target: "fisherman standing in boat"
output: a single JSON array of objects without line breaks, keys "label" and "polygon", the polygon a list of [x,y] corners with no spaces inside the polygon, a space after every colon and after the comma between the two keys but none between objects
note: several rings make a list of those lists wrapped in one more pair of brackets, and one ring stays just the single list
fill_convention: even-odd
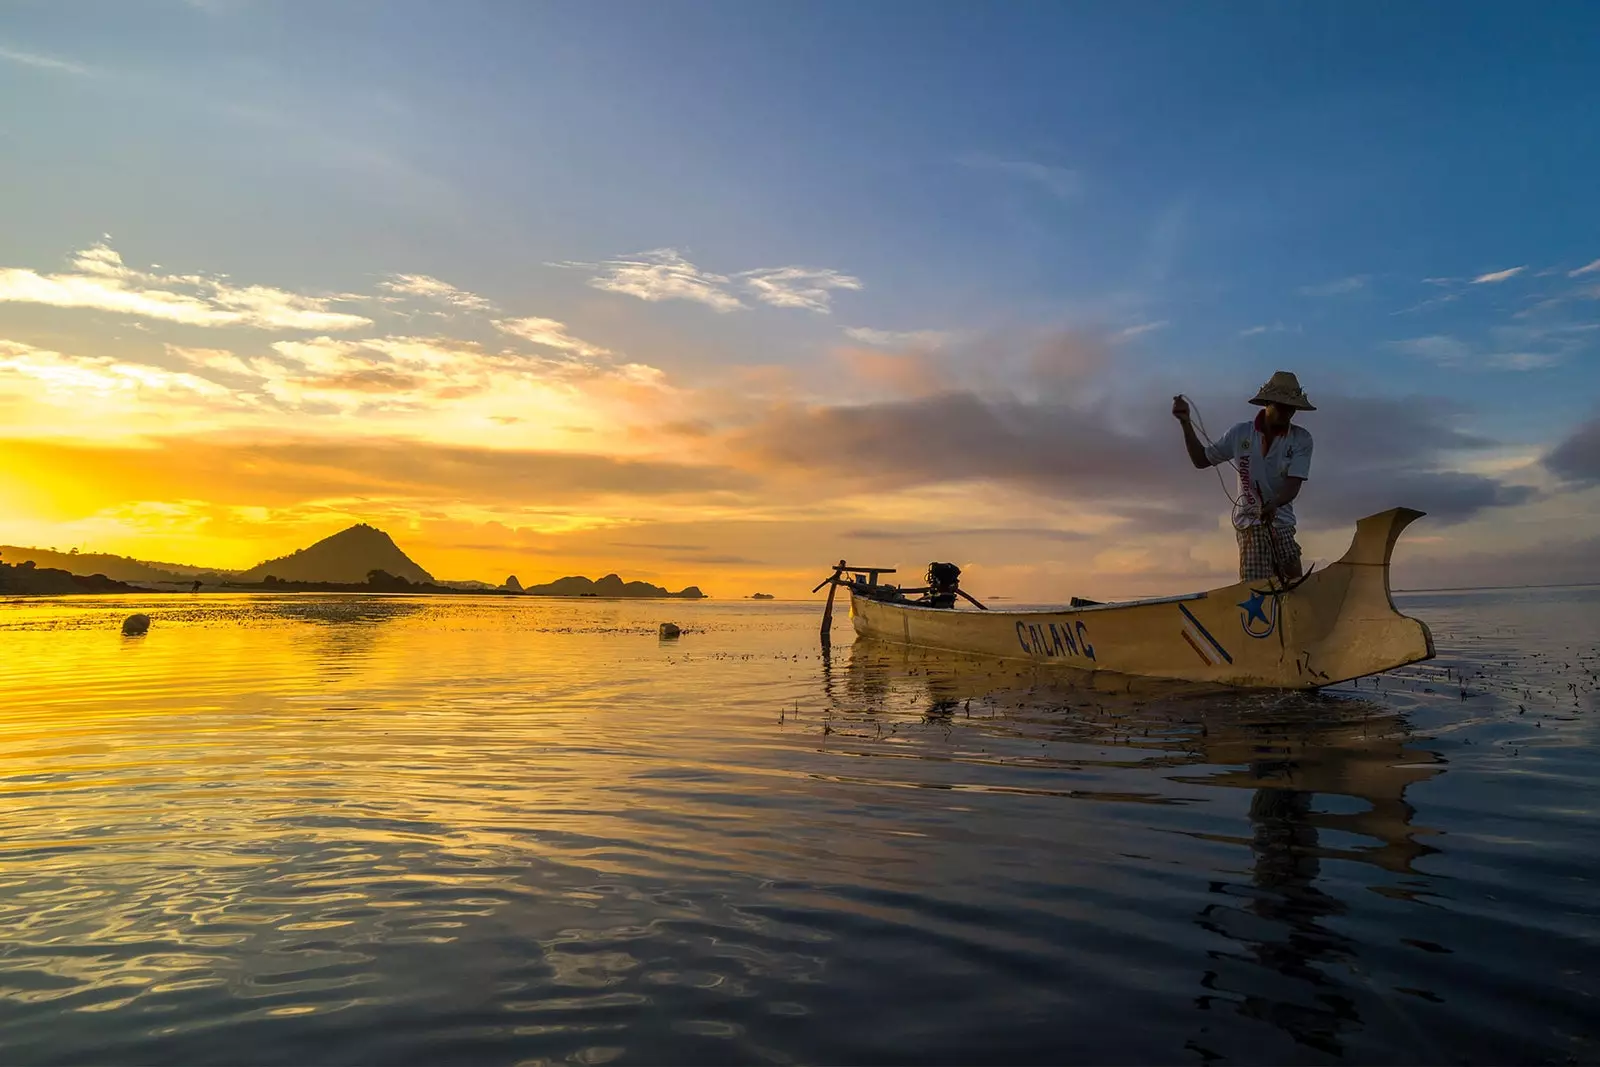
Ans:
[{"label": "fisherman standing in boat", "polygon": [[1290,423],[1296,411],[1315,411],[1293,373],[1278,370],[1250,402],[1264,408],[1253,421],[1235,424],[1218,441],[1203,445],[1192,426],[1190,405],[1182,395],[1174,398],[1172,412],[1181,424],[1189,457],[1198,470],[1233,461],[1239,473],[1240,496],[1234,503],[1233,518],[1240,555],[1240,579],[1247,582],[1275,578],[1286,582],[1302,576],[1301,550],[1295,539],[1296,520],[1292,504],[1309,474],[1313,445],[1310,431]]}]

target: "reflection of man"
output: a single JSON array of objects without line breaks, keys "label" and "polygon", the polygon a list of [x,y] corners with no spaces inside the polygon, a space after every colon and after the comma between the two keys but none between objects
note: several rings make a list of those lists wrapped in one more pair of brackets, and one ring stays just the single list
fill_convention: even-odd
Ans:
[{"label": "reflection of man", "polygon": [[1264,407],[1252,422],[1239,422],[1209,446],[1202,445],[1193,429],[1188,401],[1175,396],[1171,412],[1181,423],[1188,455],[1198,470],[1232,460],[1239,472],[1240,494],[1232,513],[1240,554],[1240,579],[1246,581],[1298,578],[1302,572],[1300,548],[1295,539],[1296,520],[1292,504],[1309,474],[1313,443],[1310,431],[1290,423],[1297,410],[1314,411],[1293,373],[1278,370],[1250,402]]}]

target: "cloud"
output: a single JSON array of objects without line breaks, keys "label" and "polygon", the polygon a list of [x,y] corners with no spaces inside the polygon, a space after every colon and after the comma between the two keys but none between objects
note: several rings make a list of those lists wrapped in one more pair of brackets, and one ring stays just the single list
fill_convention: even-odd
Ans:
[{"label": "cloud", "polygon": [[875,347],[888,348],[938,348],[943,347],[959,339],[961,335],[955,332],[932,330],[900,331],[883,330],[865,327],[846,327],[843,332],[852,340]]},{"label": "cloud", "polygon": [[491,310],[493,306],[490,301],[478,295],[462,290],[431,276],[415,274],[397,274],[380,283],[380,287],[391,292],[436,300],[464,310],[479,311]]},{"label": "cloud", "polygon": [[1491,328],[1489,343],[1473,344],[1451,335],[1432,335],[1391,342],[1391,347],[1412,356],[1428,360],[1442,367],[1471,370],[1529,371],[1544,369],[1562,364],[1588,347],[1600,324],[1539,322],[1532,324],[1505,325]]},{"label": "cloud", "polygon": [[[1133,417],[1106,404],[1088,407],[1069,399],[1032,400],[1014,395],[951,390],[929,396],[844,406],[783,405],[770,410],[760,422],[728,435],[729,453],[754,468],[803,474],[824,480],[845,478],[856,492],[876,493],[976,486],[1020,492],[1028,497],[1096,507],[1145,528],[1151,500],[1163,502],[1163,526],[1184,526],[1183,516],[1217,515],[1221,495],[1214,479],[1189,469],[1165,411],[1148,404]],[[1301,511],[1303,523],[1338,524],[1400,504],[1422,508],[1444,522],[1460,521],[1487,508],[1528,500],[1533,491],[1485,476],[1448,469],[1450,454],[1489,448],[1494,442],[1456,428],[1454,411],[1442,402],[1318,396],[1320,410],[1308,423],[1316,439],[1318,457]]]},{"label": "cloud", "polygon": [[1430,361],[1443,366],[1462,366],[1471,360],[1472,350],[1465,342],[1447,335],[1428,335],[1420,337],[1391,342],[1392,347],[1412,356]]},{"label": "cloud", "polygon": [[1137,324],[1121,329],[1111,335],[1112,341],[1121,341],[1130,340],[1139,336],[1166,328],[1169,324],[1167,320],[1159,320]]},{"label": "cloud", "polygon": [[566,262],[555,266],[601,270],[589,283],[593,287],[653,302],[678,299],[699,302],[722,314],[749,306],[729,289],[736,284],[746,289],[756,301],[777,307],[804,309],[826,314],[831,310],[832,291],[863,289],[861,280],[833,269],[790,266],[747,270],[731,276],[701,270],[675,249],[663,248],[597,264]]},{"label": "cloud", "polygon": [[528,371],[540,365],[535,359],[520,367],[515,357],[484,351],[480,345],[438,338],[396,337],[344,340],[324,336],[305,341],[279,341],[270,345],[277,358],[252,360],[250,365],[265,393],[288,407],[327,406],[346,411],[374,407],[391,410],[420,409],[490,391],[496,380]]},{"label": "cloud", "polygon": [[1481,274],[1472,279],[1472,284],[1496,284],[1510,279],[1526,270],[1526,265],[1523,265],[1498,271]]},{"label": "cloud", "polygon": [[1594,485],[1600,483],[1600,416],[1582,424],[1549,451],[1543,460],[1543,465],[1554,474],[1567,481]]},{"label": "cloud", "polygon": [[68,355],[12,341],[0,340],[0,378],[27,379],[56,399],[62,399],[67,394],[89,398],[113,399],[142,394],[200,402],[224,401],[231,398],[232,390],[199,376],[144,364],[121,361],[110,358]]},{"label": "cloud", "polygon": [[1441,296],[1425,299],[1410,306],[1390,313],[1394,316],[1413,313],[1455,302],[1461,297],[1459,293],[1447,293]]},{"label": "cloud", "polygon": [[231,352],[217,349],[189,347],[166,344],[166,352],[192,365],[203,369],[253,377],[258,373],[238,356]]},{"label": "cloud", "polygon": [[737,489],[750,485],[750,476],[727,468],[569,452],[460,446],[401,438],[375,438],[357,441],[323,437],[241,440],[223,436],[152,437],[135,449],[52,441],[5,441],[7,455],[48,469],[73,471],[91,505],[106,501],[203,500],[215,505],[281,507],[360,498],[459,508],[573,505],[619,496],[661,498]]},{"label": "cloud", "polygon": [[1239,337],[1251,337],[1269,334],[1291,332],[1282,322],[1275,322],[1271,324],[1258,324],[1244,329],[1239,332]]},{"label": "cloud", "polygon": [[870,394],[898,396],[920,396],[940,391],[948,387],[950,381],[945,371],[926,349],[892,352],[869,348],[842,347],[833,351],[832,356],[840,365],[842,381],[852,381],[851,388],[858,391],[865,389]]},{"label": "cloud", "polygon": [[1577,277],[1593,273],[1600,272],[1600,259],[1596,259],[1585,265],[1567,273],[1569,277]]},{"label": "cloud", "polygon": [[1562,361],[1559,355],[1552,353],[1530,352],[1509,352],[1490,355],[1486,359],[1486,365],[1494,369],[1516,371],[1527,371],[1543,369],[1558,365]]},{"label": "cloud", "polygon": [[1075,197],[1082,190],[1082,179],[1077,171],[1027,160],[1009,159],[978,153],[962,157],[959,162],[968,168],[1000,174],[1034,184],[1057,198],[1065,200]]},{"label": "cloud", "polygon": [[1324,283],[1299,287],[1298,292],[1303,295],[1321,297],[1342,295],[1364,290],[1370,282],[1370,275],[1354,275]]},{"label": "cloud", "polygon": [[566,352],[585,358],[592,359],[610,355],[609,350],[574,337],[567,332],[567,327],[557,320],[535,317],[524,317],[515,319],[494,320],[493,325],[500,331],[536,344]]},{"label": "cloud", "polygon": [[41,70],[81,77],[93,77],[97,75],[97,71],[78,63],[53,57],[0,46],[0,59],[13,63]]},{"label": "cloud", "polygon": [[924,541],[974,538],[1033,539],[1073,543],[1090,540],[1092,535],[1082,531],[1032,526],[1009,527],[925,528],[902,527],[891,529],[864,528],[841,531],[838,537],[845,539],[924,542]]},{"label": "cloud", "polygon": [[1563,362],[1563,351],[1514,351],[1481,353],[1473,346],[1457,338],[1446,335],[1429,335],[1400,341],[1391,342],[1391,346],[1409,355],[1423,359],[1445,368],[1475,370],[1528,371],[1544,369]]},{"label": "cloud", "polygon": [[639,253],[633,258],[612,260],[597,264],[567,263],[560,266],[599,268],[603,272],[589,280],[589,284],[594,288],[636,297],[651,302],[679,299],[702,303],[723,314],[746,306],[724,287],[731,281],[727,276],[702,271],[675,250],[668,248]]},{"label": "cloud", "polygon": [[[391,336],[355,340],[325,337],[273,342],[270,355],[244,361],[257,379],[250,384],[303,427],[306,417],[340,417],[337,433],[410,433],[438,440],[489,439],[541,444],[563,440],[575,418],[591,424],[612,439],[673,417],[682,400],[659,369],[645,364],[575,359],[570,349],[561,354],[537,355],[510,349],[496,351],[476,343],[437,337]],[[547,341],[580,345],[591,354],[602,350],[546,328]],[[344,422],[344,417],[360,414],[365,422]]]},{"label": "cloud", "polygon": [[781,267],[747,271],[738,275],[746,288],[752,292],[757,300],[776,307],[805,309],[825,314],[830,313],[831,290],[859,290],[864,287],[859,279],[831,269],[815,269],[799,267]]},{"label": "cloud", "polygon": [[84,308],[205,327],[245,326],[263,329],[346,330],[372,324],[367,317],[330,310],[331,299],[308,297],[265,286],[235,286],[220,279],[194,275],[181,276],[138,271],[126,266],[117,252],[102,242],[74,255],[73,271],[46,275],[26,268],[0,268],[0,302],[30,303],[63,308]]}]

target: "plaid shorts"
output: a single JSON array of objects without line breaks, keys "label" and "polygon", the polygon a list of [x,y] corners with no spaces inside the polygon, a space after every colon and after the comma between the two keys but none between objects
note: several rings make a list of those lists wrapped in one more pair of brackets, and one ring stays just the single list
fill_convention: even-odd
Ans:
[{"label": "plaid shorts", "polygon": [[1253,526],[1236,530],[1240,559],[1240,581],[1260,581],[1276,577],[1291,580],[1301,576],[1301,550],[1295,539],[1293,528]]}]

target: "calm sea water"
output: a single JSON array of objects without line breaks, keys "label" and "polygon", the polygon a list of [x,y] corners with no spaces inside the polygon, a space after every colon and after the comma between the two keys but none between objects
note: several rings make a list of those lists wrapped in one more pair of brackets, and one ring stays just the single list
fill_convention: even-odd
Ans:
[{"label": "calm sea water", "polygon": [[[816,605],[295,596],[92,598],[0,602],[0,1051],[5,1062],[327,1063],[1184,1062],[1594,1062],[1600,1059],[1600,589],[1409,595],[1400,606],[1434,626],[1437,661],[1313,695],[1205,693],[1181,686],[1045,674],[850,643],[845,621],[830,659],[818,655]],[[118,622],[135,609],[155,618],[148,636],[122,638]],[[676,643],[654,635],[666,618],[686,627]]]}]

